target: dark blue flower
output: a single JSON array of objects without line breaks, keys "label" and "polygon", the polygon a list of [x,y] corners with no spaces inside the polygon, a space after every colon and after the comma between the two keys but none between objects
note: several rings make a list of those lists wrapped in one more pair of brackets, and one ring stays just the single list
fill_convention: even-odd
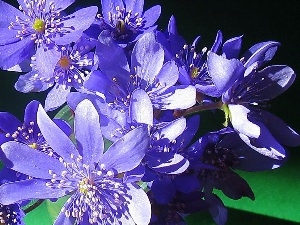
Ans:
[{"label": "dark blue flower", "polygon": [[[10,168],[33,177],[32,179],[4,184],[0,187],[1,193],[7,193],[0,196],[0,204],[11,204],[21,200],[30,199],[37,199],[58,198],[70,194],[70,198],[65,204],[54,224],[94,224],[103,223],[116,224],[122,222],[126,224],[148,224],[150,220],[150,203],[145,192],[133,183],[125,183],[121,177],[123,173],[136,167],[142,160],[149,145],[149,138],[147,130],[143,127],[139,127],[131,131],[110,146],[104,154],[104,143],[100,127],[98,113],[89,101],[85,100],[76,107],[74,120],[76,147],[69,138],[48,116],[40,105],[37,115],[37,122],[44,137],[52,148],[60,157],[59,159],[50,157],[23,144],[15,142],[7,142],[1,145],[6,159]],[[28,165],[28,161],[33,162]]]},{"label": "dark blue flower", "polygon": [[222,95],[223,109],[226,115],[226,123],[230,121],[233,127],[244,142],[255,150],[266,156],[277,159],[281,159],[285,157],[285,150],[281,145],[295,146],[300,144],[300,136],[291,128],[278,118],[260,108],[261,104],[278,96],[291,86],[295,78],[295,73],[290,67],[283,65],[275,65],[261,68],[264,64],[272,58],[278,46],[277,42],[263,42],[255,45],[249,49],[242,60],[234,59],[227,59],[212,52],[208,53],[208,70],[217,88]]},{"label": "dark blue flower", "polygon": [[111,35],[118,43],[127,44],[134,41],[138,40],[141,35],[145,33],[153,30],[157,27],[155,23],[159,17],[161,12],[161,7],[158,5],[151,8],[143,12],[144,0],[101,0],[102,10],[102,17],[100,18],[103,22],[102,26],[111,33]]}]

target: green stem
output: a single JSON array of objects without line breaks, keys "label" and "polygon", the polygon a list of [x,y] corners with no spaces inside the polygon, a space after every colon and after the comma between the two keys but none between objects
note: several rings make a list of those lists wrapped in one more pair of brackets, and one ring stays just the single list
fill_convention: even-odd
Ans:
[{"label": "green stem", "polygon": [[174,113],[176,117],[186,116],[192,114],[202,111],[217,109],[221,109],[223,105],[224,104],[220,101],[216,102],[215,102],[207,104],[200,105],[194,106],[185,110],[181,110],[177,111]]}]

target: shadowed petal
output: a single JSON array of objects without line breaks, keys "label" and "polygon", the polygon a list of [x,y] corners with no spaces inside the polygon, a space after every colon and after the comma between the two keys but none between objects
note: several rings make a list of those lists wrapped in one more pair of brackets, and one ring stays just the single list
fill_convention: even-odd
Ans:
[{"label": "shadowed petal", "polygon": [[20,120],[13,115],[7,112],[0,112],[0,130],[1,130],[6,133],[13,133],[17,128],[22,126],[22,124]]},{"label": "shadowed petal", "polygon": [[121,138],[114,143],[105,153],[99,163],[104,163],[107,169],[112,168],[116,169],[120,173],[131,170],[132,169],[139,165],[139,164],[145,155],[145,153],[148,149],[150,142],[150,138],[148,134],[147,128],[143,126],[144,127],[139,127],[134,129],[126,134]]},{"label": "shadowed petal", "polygon": [[266,111],[261,110],[260,115],[260,116],[264,117],[264,123],[270,131],[276,140],[277,140],[282,144],[288,146],[298,146],[300,143],[300,135],[279,118],[274,115],[273,114]]}]

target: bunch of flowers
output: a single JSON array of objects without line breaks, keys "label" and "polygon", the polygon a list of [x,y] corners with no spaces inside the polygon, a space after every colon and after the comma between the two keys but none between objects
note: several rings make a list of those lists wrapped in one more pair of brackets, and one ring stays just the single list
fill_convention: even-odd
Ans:
[{"label": "bunch of flowers", "polygon": [[[66,9],[75,0],[19,0],[19,10],[0,0],[0,66],[2,70],[17,71],[20,75],[15,85],[15,89],[23,93],[49,91],[44,102],[32,101],[26,107],[23,122],[8,112],[0,112],[0,158],[3,167],[0,172],[0,224],[24,224],[24,214],[46,199],[55,202],[67,195],[67,199],[53,223],[57,225],[102,224],[136,225],[157,224],[185,224],[185,216],[194,212],[209,211],[217,225],[226,224],[227,211],[221,200],[213,191],[218,189],[231,199],[249,198],[254,200],[254,194],[247,182],[234,170],[255,171],[270,170],[280,167],[286,160],[286,146],[296,146],[300,144],[300,136],[290,127],[277,117],[261,107],[266,102],[276,97],[289,88],[295,79],[295,72],[287,65],[268,65],[280,44],[271,40],[255,44],[245,52],[241,52],[242,35],[224,41],[220,30],[211,46],[198,50],[199,35],[191,45],[177,31],[175,17],[171,17],[166,30],[158,29],[156,23],[162,9],[158,5],[144,11],[144,0],[101,0],[101,12],[96,5],[81,9],[69,14]],[[217,130],[206,130],[201,127],[201,111],[223,111],[224,121]],[[58,109],[58,115],[51,119],[47,113]]]}]

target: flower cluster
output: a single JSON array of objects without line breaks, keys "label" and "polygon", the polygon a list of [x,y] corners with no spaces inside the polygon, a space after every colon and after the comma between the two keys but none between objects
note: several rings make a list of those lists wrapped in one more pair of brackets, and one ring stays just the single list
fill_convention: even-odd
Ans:
[{"label": "flower cluster", "polygon": [[[0,159],[3,166],[0,172],[0,224],[24,224],[24,208],[31,201],[49,199],[54,202],[64,196],[68,197],[54,222],[55,225],[112,224],[120,225],[173,224],[185,224],[185,215],[207,210],[218,225],[226,224],[227,211],[221,200],[213,191],[218,189],[231,199],[246,197],[254,200],[254,194],[247,182],[235,170],[253,171],[272,170],[286,163],[286,146],[300,146],[300,135],[277,117],[261,107],[266,102],[278,96],[290,87],[295,79],[295,72],[287,65],[268,65],[280,44],[274,41],[266,41],[255,44],[246,51],[242,52],[242,35],[225,40],[219,30],[212,45],[197,51],[200,35],[190,44],[177,32],[175,16],[170,17],[167,30],[158,30],[156,23],[162,9],[158,5],[144,11],[144,0],[101,0],[101,13],[96,5],[80,9],[70,14],[67,9],[75,0],[19,0],[19,10],[0,0],[0,69],[20,72],[15,89],[23,93],[49,91],[44,103],[32,100],[25,109],[23,122],[8,112],[0,112]],[[204,130],[200,113],[205,110],[223,110],[224,122],[215,130]],[[60,117],[50,118],[47,113],[57,109],[70,116],[68,121]]]}]

